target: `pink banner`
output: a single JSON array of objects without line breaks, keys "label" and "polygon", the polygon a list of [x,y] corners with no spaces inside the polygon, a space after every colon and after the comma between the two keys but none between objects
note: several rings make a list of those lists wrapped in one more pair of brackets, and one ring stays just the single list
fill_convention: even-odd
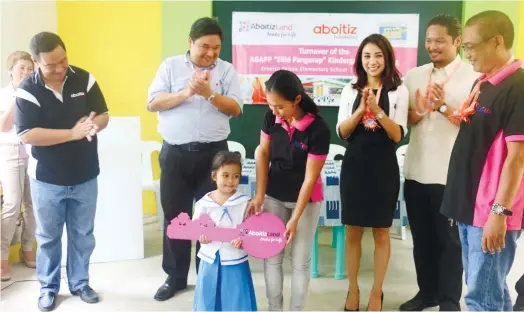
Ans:
[{"label": "pink banner", "polygon": [[[326,46],[278,45],[233,45],[233,63],[238,73],[242,75],[270,75],[274,72],[281,69],[286,69],[302,76],[316,76],[349,77],[354,76],[353,66],[358,47],[338,46]],[[397,61],[397,67],[403,76],[411,69],[417,66],[417,48],[398,48],[394,48]]]}]

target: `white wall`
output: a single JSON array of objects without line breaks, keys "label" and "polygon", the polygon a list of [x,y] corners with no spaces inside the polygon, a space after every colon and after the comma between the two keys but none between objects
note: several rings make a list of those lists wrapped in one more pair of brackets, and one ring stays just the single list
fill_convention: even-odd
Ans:
[{"label": "white wall", "polygon": [[[0,0],[0,63],[4,63],[3,49],[3,24],[3,9],[4,5],[3,1]],[[4,85],[4,73],[0,74],[0,87],[3,87]],[[4,69],[2,68],[4,67],[0,66],[0,70]]]},{"label": "white wall", "polygon": [[46,31],[57,32],[57,15],[56,0],[29,1],[21,0],[0,0],[0,70],[0,87],[8,83],[9,79],[7,71],[7,58],[9,54],[17,50],[21,50],[29,52],[29,43],[32,36],[41,31]]}]

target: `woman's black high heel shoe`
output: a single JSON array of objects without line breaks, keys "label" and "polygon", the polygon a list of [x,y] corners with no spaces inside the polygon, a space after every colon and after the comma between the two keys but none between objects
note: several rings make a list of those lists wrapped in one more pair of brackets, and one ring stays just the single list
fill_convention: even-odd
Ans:
[{"label": "woman's black high heel shoe", "polygon": [[[359,311],[359,310],[358,306],[356,310],[351,310],[346,308],[346,304],[345,302],[344,305],[344,311]],[[347,301],[347,300],[349,296],[349,290],[346,298],[346,303]]]}]

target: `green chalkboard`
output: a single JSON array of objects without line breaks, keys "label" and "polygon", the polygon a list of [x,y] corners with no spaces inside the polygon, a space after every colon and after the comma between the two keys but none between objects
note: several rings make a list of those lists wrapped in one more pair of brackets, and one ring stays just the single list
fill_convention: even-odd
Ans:
[{"label": "green chalkboard", "polygon": [[[417,61],[419,65],[430,62],[424,47],[426,23],[437,14],[449,14],[460,18],[462,14],[463,2],[459,1],[212,1],[212,12],[223,28],[225,33],[220,58],[231,62],[232,56],[231,50],[232,46],[231,38],[232,26],[232,12],[301,12],[324,13],[380,13],[419,14],[420,19],[418,55]],[[246,149],[248,157],[253,157],[254,150],[259,143],[260,128],[267,106],[251,105],[245,105],[243,116],[231,120],[231,133],[229,140],[240,142]],[[345,146],[346,144],[336,136],[335,129],[338,107],[321,107],[321,115],[331,127],[332,143]],[[401,144],[405,144],[409,138],[408,135]]]}]

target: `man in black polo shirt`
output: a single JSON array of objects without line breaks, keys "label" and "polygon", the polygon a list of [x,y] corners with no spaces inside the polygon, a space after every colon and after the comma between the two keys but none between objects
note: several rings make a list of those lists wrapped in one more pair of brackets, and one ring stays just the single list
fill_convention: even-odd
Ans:
[{"label": "man in black polo shirt", "polygon": [[462,123],[452,152],[444,198],[441,210],[442,214],[459,223],[459,233],[461,239],[465,277],[468,290],[465,301],[469,311],[512,311],[512,304],[505,278],[510,270],[514,260],[517,240],[521,233],[524,205],[524,189],[522,181],[524,172],[524,74],[521,60],[516,60],[512,57],[511,50],[514,38],[513,24],[505,14],[497,11],[486,11],[474,16],[467,21],[464,33],[463,46],[465,57],[471,61],[475,71],[482,73],[472,89],[471,93],[462,106],[454,115]]},{"label": "man in black polo shirt", "polygon": [[97,150],[97,139],[96,134],[107,126],[109,118],[106,103],[96,80],[90,73],[77,67],[69,66],[64,43],[56,34],[45,32],[35,35],[32,39],[30,45],[32,56],[37,63],[39,69],[21,83],[17,92],[15,118],[18,133],[23,143],[31,145],[28,174],[31,178],[31,189],[36,222],[37,254],[37,277],[41,285],[41,293],[37,304],[41,311],[49,311],[54,309],[56,296],[60,287],[60,271],[62,247],[61,241],[64,225],[67,229],[67,279],[70,292],[74,295],[79,295],[83,301],[90,303],[98,302],[98,295],[89,285],[89,276],[88,271],[90,258],[95,246],[95,239],[93,233],[97,196],[97,177],[100,171]]}]

